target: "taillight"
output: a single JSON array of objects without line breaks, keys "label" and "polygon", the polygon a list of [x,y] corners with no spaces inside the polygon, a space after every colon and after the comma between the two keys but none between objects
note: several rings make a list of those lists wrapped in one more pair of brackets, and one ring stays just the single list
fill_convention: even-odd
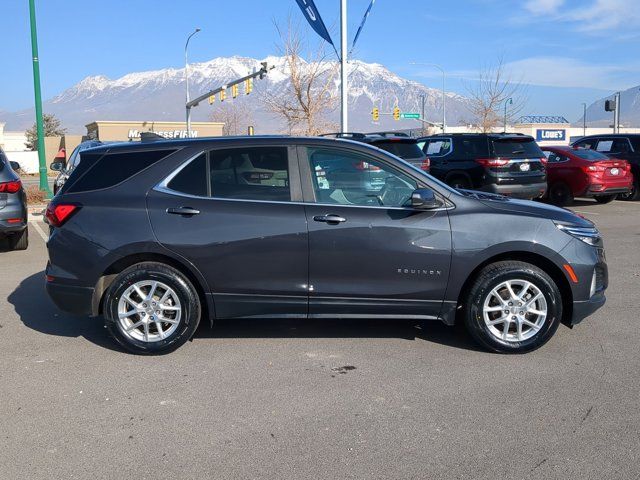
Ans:
[{"label": "taillight", "polygon": [[424,171],[428,172],[430,169],[430,159],[427,157],[425,157],[422,162],[420,168]]},{"label": "taillight", "polygon": [[77,204],[70,204],[62,203],[54,205],[55,204],[50,203],[47,207],[45,214],[45,218],[50,225],[54,227],[59,227],[63,225],[72,215],[80,209],[80,206]]},{"label": "taillight", "polygon": [[510,161],[508,159],[494,158],[478,158],[474,160],[481,165],[485,167],[498,167],[507,165]]},{"label": "taillight", "polygon": [[545,156],[546,157],[541,157],[540,160],[544,166],[546,166],[548,162],[548,158]]},{"label": "taillight", "polygon": [[606,166],[600,165],[596,163],[595,165],[590,165],[583,167],[586,173],[603,172],[606,170]]},{"label": "taillight", "polygon": [[20,180],[15,180],[17,181],[4,182],[0,183],[0,193],[15,193],[19,191],[22,185]]}]

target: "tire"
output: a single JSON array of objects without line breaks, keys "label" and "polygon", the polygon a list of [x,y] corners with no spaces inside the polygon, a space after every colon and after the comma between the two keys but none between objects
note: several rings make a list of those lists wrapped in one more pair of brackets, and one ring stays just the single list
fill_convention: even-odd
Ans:
[{"label": "tire", "polygon": [[12,250],[27,250],[29,242],[28,239],[28,226],[21,232],[15,233],[9,237],[10,246]]},{"label": "tire", "polygon": [[471,183],[465,177],[461,176],[454,176],[447,179],[446,183],[451,187],[455,189],[471,189],[472,187]]},{"label": "tire", "polygon": [[615,194],[611,194],[607,195],[598,195],[593,198],[599,203],[602,204],[606,204],[611,202],[616,199],[617,195]]},{"label": "tire", "polygon": [[[517,261],[503,261],[486,266],[476,277],[463,304],[463,311],[466,328],[477,342],[489,350],[499,353],[525,353],[541,347],[554,335],[562,319],[562,301],[560,292],[554,281],[544,271],[533,265]],[[516,296],[524,295],[525,302],[520,302],[508,294],[507,281]],[[546,316],[530,313],[532,310],[538,312],[546,311]],[[485,308],[494,309],[499,306],[498,311],[485,312]],[[531,284],[523,294],[522,290],[527,284]],[[502,299],[497,300],[496,293]],[[533,300],[532,305],[526,305]],[[499,322],[501,318],[507,321]],[[513,305],[509,306],[510,300]]]},{"label": "tire", "polygon": [[[104,298],[104,314],[106,327],[117,343],[131,353],[152,355],[169,353],[180,347],[192,337],[198,326],[202,311],[198,294],[192,283],[179,271],[165,264],[153,262],[144,262],[132,266],[120,273],[108,288]],[[133,312],[122,320],[118,314],[122,312]],[[158,317],[167,320],[157,322]],[[148,296],[151,292],[152,298]]]},{"label": "tire", "polygon": [[572,204],[574,199],[573,195],[570,188],[566,183],[561,182],[557,182],[550,186],[547,194],[549,201],[555,205],[560,206],[564,206]]},{"label": "tire", "polygon": [[633,182],[631,191],[626,194],[619,194],[618,197],[619,200],[630,201],[636,201],[640,200],[640,186],[639,182],[636,177]]}]

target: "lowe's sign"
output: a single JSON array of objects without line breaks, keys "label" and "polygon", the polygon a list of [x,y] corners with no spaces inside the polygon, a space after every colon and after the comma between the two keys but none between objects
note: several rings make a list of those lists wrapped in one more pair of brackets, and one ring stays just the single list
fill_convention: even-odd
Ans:
[{"label": "lowe's sign", "polygon": [[536,129],[536,141],[566,141],[566,129]]}]

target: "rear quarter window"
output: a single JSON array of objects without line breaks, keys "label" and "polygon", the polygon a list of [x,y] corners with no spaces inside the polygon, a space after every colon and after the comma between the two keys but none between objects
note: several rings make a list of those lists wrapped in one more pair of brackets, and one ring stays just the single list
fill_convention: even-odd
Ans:
[{"label": "rear quarter window", "polygon": [[114,186],[126,180],[171,154],[177,150],[142,150],[137,151],[118,153],[105,153],[81,152],[79,165],[72,173],[67,183],[68,187],[65,192],[73,193],[103,189]]}]

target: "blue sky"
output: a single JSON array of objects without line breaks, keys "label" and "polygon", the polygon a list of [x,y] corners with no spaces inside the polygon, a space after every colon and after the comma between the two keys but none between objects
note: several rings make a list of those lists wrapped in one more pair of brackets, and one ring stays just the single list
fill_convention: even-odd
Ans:
[{"label": "blue sky", "polygon": [[[527,84],[529,101],[525,113],[566,115],[572,121],[581,115],[581,101],[589,103],[614,91],[640,84],[640,0],[530,0],[516,1],[496,0],[438,1],[416,0],[377,0],[356,51],[356,57],[364,61],[381,63],[400,75],[439,88],[441,74],[432,68],[413,65],[409,62],[428,62],[441,64],[448,73],[448,90],[464,94],[479,70],[502,57],[513,78]],[[111,0],[100,2],[73,0],[37,0],[43,97],[49,98],[89,75],[103,74],[112,78],[134,71],[183,66],[184,39],[196,25],[203,29],[190,45],[190,61],[204,61],[219,56],[241,55],[261,58],[276,52],[276,35],[272,20],[284,21],[289,13],[302,19],[294,0],[244,0],[236,2],[181,0]],[[10,111],[32,106],[33,93],[27,0],[3,0],[0,4],[3,43],[2,70],[0,77],[0,110]],[[315,0],[336,43],[338,39],[338,0]],[[349,0],[349,25],[353,36],[369,0]]]}]

